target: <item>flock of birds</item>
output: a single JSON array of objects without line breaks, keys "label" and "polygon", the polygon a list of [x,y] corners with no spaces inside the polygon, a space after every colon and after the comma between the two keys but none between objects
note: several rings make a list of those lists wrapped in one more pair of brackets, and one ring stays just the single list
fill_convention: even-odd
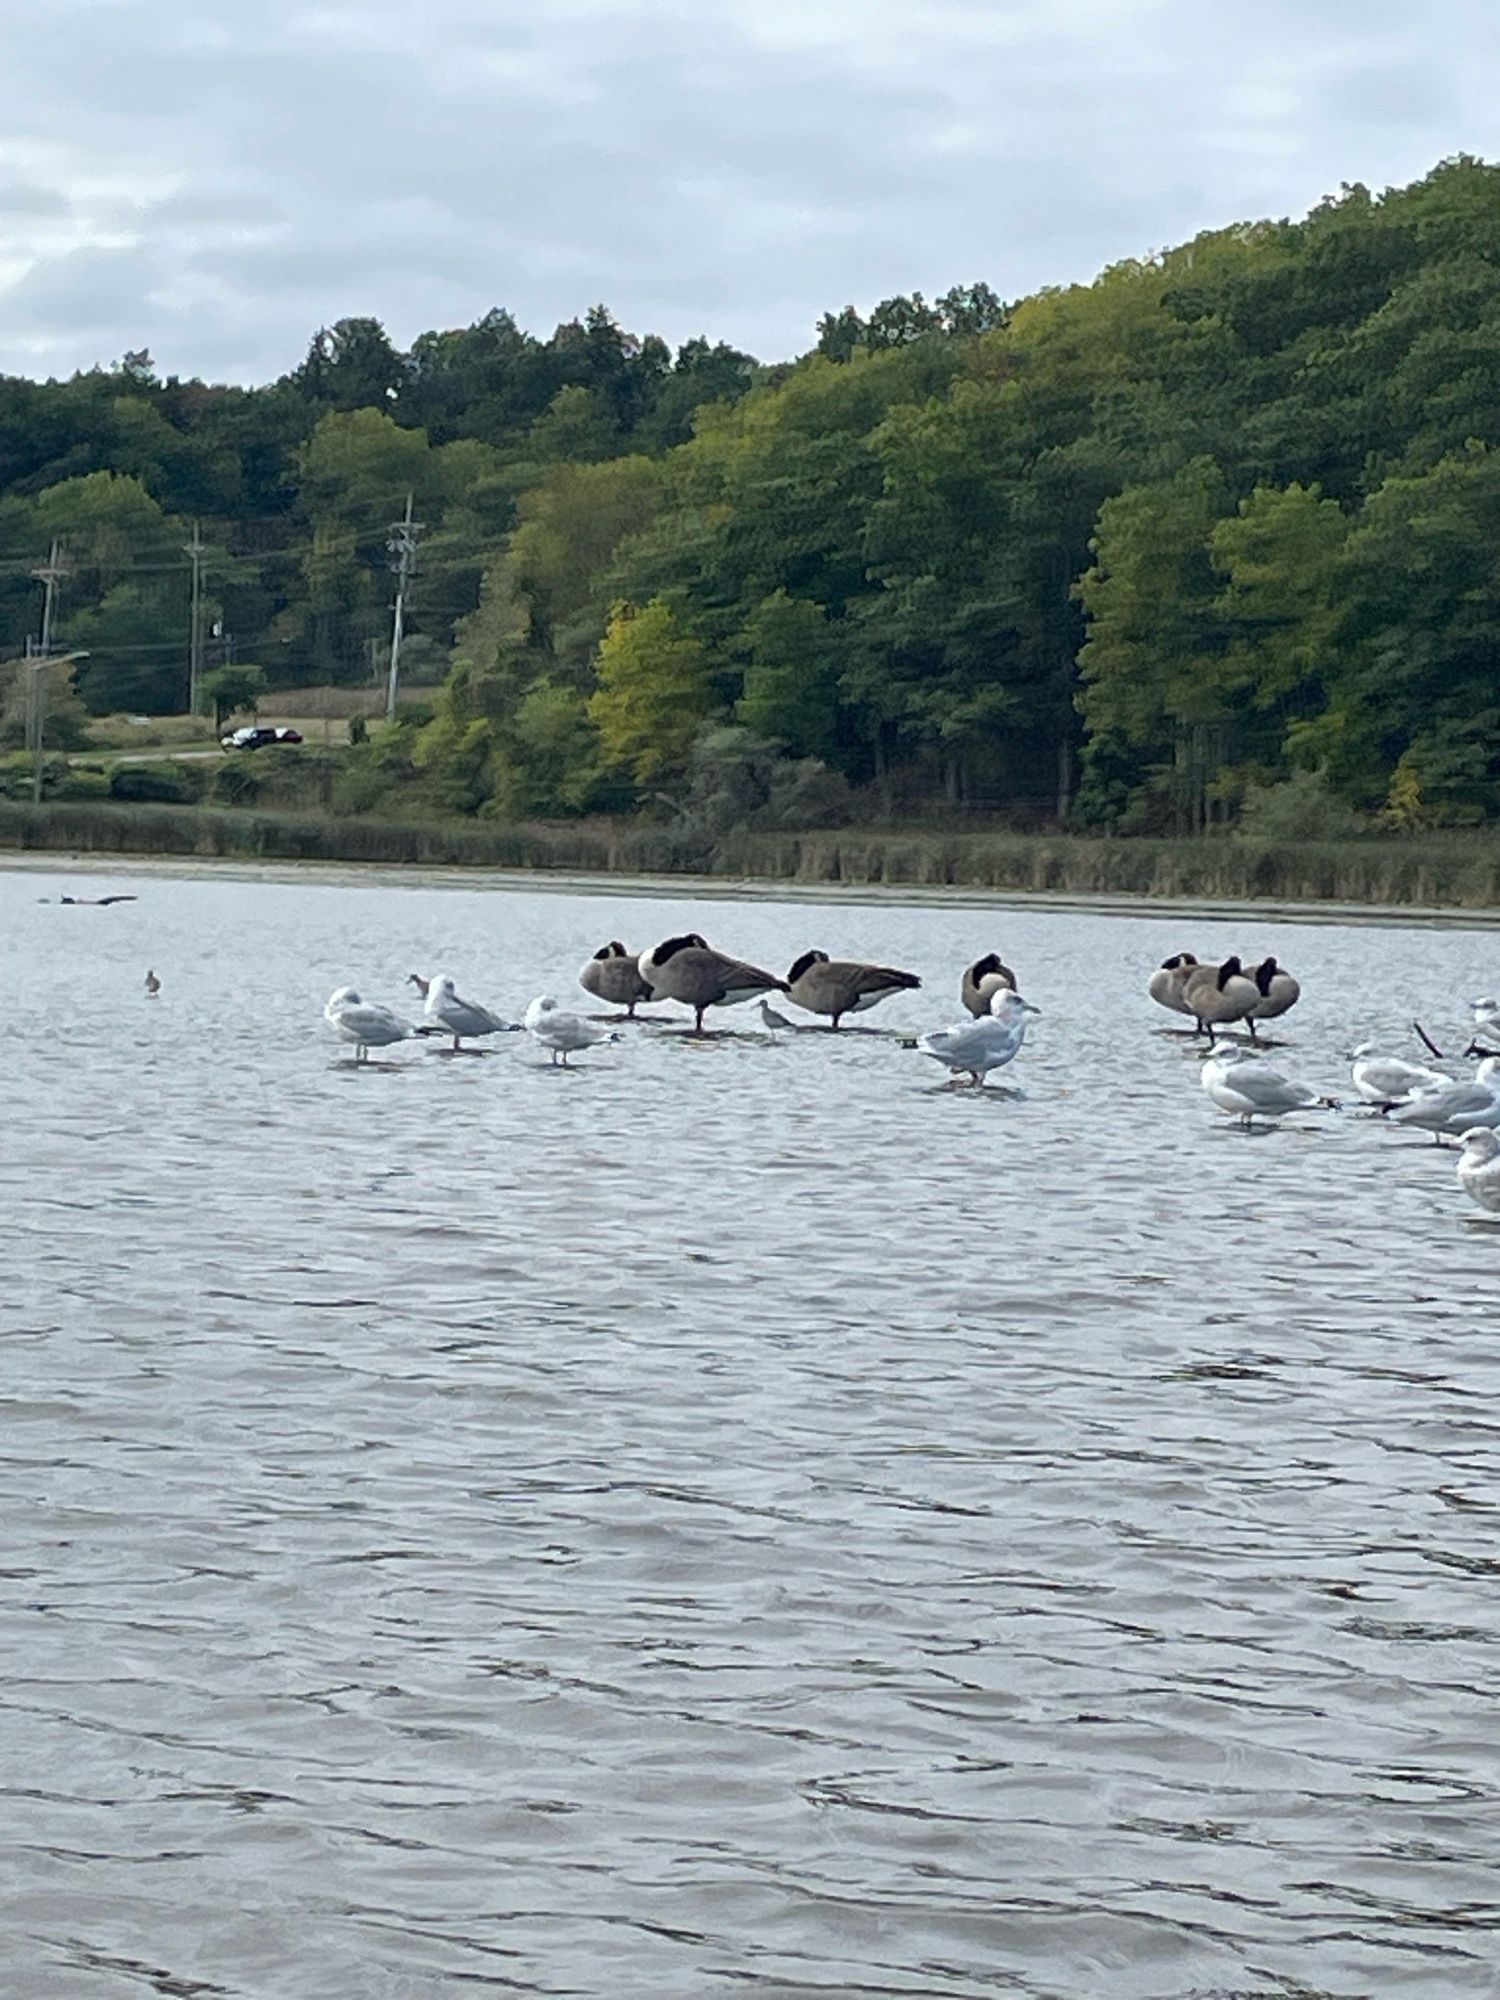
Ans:
[{"label": "flock of birds", "polygon": [[[1193,1018],[1193,1034],[1207,1036],[1208,1048],[1201,1070],[1201,1086],[1214,1104],[1250,1127],[1256,1119],[1273,1123],[1296,1109],[1341,1108],[1340,1101],[1286,1075],[1243,1044],[1231,1047],[1218,1042],[1219,1030],[1243,1022],[1252,1041],[1258,1038],[1257,1023],[1286,1014],[1300,999],[1300,983],[1271,956],[1249,971],[1237,954],[1213,965],[1183,951],[1166,959],[1150,978],[1147,992],[1164,1009]],[[1355,1049],[1350,1076],[1358,1099],[1390,1122],[1430,1132],[1436,1145],[1456,1138],[1461,1148],[1457,1171],[1460,1186],[1479,1206],[1500,1214],[1500,1053],[1485,1045],[1500,1041],[1500,1001],[1487,997],[1470,1002],[1474,1035],[1465,1053],[1483,1058],[1470,1078],[1458,1078],[1365,1043]]]},{"label": "flock of birds", "polygon": [[[701,1034],[709,1010],[755,1001],[766,1033],[802,1028],[770,1003],[778,995],[837,1031],[845,1019],[922,985],[918,975],[892,967],[806,951],[782,977],[712,948],[692,931],[635,954],[616,939],[603,946],[582,967],[578,981],[585,993],[633,1020],[642,1004],[673,1000],[692,1010],[693,1032]],[[1296,1110],[1342,1107],[1339,1101],[1288,1075],[1266,1058],[1259,1025],[1285,1016],[1302,997],[1298,980],[1272,956],[1249,967],[1236,954],[1214,964],[1182,951],[1167,959],[1149,978],[1148,992],[1162,1008],[1193,1021],[1192,1034],[1208,1041],[1199,1080],[1213,1104],[1246,1126],[1276,1122]],[[1460,1078],[1366,1043],[1355,1051],[1351,1076],[1356,1097],[1390,1122],[1429,1131],[1437,1144],[1459,1140],[1459,1183],[1478,1205],[1500,1214],[1500,1049],[1500,1002],[1473,1001],[1474,1038],[1466,1053],[1483,1058],[1472,1076]],[[575,1054],[622,1037],[611,1027],[562,1007],[550,993],[534,999],[517,1022],[460,995],[450,975],[408,976],[423,1000],[420,1023],[345,986],[329,997],[324,1018],[362,1065],[372,1052],[421,1035],[446,1038],[449,1054],[475,1053],[471,1045],[488,1037],[525,1031],[562,1067]],[[992,952],[965,968],[959,988],[966,1019],[902,1043],[947,1067],[953,1080],[984,1088],[987,1076],[1013,1061],[1023,1045],[1029,1017],[1041,1011],[1019,994],[1015,973]],[[1225,1034],[1242,1026],[1248,1039]]]},{"label": "flock of birds", "polygon": [[[867,1010],[895,993],[919,989],[922,980],[911,972],[811,951],[796,959],[785,978],[711,948],[699,933],[686,933],[636,955],[613,940],[588,959],[578,976],[582,990],[634,1020],[640,1004],[671,999],[692,1008],[695,1033],[702,1034],[708,1010],[758,1000],[761,1023],[769,1034],[799,1026],[769,1004],[769,995],[779,995],[838,1030],[846,1016]],[[563,1067],[570,1056],[620,1035],[563,1007],[551,994],[534,998],[518,1023],[459,995],[451,976],[412,974],[407,979],[421,994],[423,1018],[420,1024],[346,986],[334,992],[324,1010],[329,1027],[355,1050],[356,1065],[367,1061],[371,1052],[419,1036],[448,1036],[452,1055],[489,1036],[526,1031]],[[960,1024],[931,1032],[908,1044],[981,1088],[988,1074],[1013,1060],[1024,1040],[1027,1016],[1040,1011],[1017,993],[1015,975],[992,953],[965,970],[960,993],[969,1018]]]}]

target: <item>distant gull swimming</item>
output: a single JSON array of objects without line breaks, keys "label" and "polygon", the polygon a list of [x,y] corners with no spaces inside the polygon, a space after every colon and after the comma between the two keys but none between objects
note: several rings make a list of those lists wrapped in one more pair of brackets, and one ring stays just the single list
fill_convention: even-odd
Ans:
[{"label": "distant gull swimming", "polygon": [[954,1075],[968,1075],[979,1089],[989,1071],[1012,1062],[1025,1038],[1027,1014],[1039,1014],[1041,1010],[1006,986],[991,994],[989,1015],[968,1022],[920,1036],[914,1046],[922,1053],[942,1062]]},{"label": "distant gull swimming", "polygon": [[412,1037],[416,1032],[413,1025],[382,1004],[363,1001],[356,989],[345,987],[334,992],[326,1004],[324,1014],[329,1025],[341,1039],[354,1045],[356,1065],[365,1062],[370,1048],[387,1046]]}]

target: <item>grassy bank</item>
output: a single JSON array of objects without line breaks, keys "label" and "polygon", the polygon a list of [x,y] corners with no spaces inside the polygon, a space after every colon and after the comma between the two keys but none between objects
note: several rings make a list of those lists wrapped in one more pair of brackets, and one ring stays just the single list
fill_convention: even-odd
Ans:
[{"label": "grassy bank", "polygon": [[736,833],[711,842],[670,826],[623,821],[500,824],[462,821],[416,823],[162,805],[0,801],[0,850],[278,861],[356,862],[661,875],[681,874],[793,882],[939,886],[1063,894],[1360,903],[1477,909],[1500,909],[1500,837],[1479,833],[1319,842],[1275,842],[1223,836],[1198,839],[1097,839],[1077,836],[891,829],[848,829],[801,834]]}]

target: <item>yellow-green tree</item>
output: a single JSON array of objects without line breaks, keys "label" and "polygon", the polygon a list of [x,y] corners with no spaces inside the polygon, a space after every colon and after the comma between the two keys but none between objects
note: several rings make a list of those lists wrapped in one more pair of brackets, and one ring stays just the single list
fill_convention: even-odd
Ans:
[{"label": "yellow-green tree", "polygon": [[588,704],[606,763],[626,767],[639,788],[657,784],[683,770],[695,733],[717,708],[708,651],[696,635],[684,627],[670,601],[657,596],[642,607],[621,603],[614,611],[598,652],[598,688]]}]

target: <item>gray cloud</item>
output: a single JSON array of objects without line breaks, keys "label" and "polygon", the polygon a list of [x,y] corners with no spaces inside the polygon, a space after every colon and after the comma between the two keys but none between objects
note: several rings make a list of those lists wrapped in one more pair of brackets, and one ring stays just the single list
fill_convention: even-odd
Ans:
[{"label": "gray cloud", "polygon": [[314,327],[349,313],[376,313],[400,342],[504,304],[540,333],[603,298],[628,326],[679,340],[704,330],[774,359],[805,348],[824,309],[984,277],[1005,296],[1092,276],[1102,266],[1244,216],[1299,213],[1347,179],[1381,186],[1414,178],[1454,151],[1495,152],[1499,119],[1484,90],[1493,36],[1487,0],[1433,0],[1419,22],[1405,0],[1273,0],[1226,11],[1177,0],[560,0],[527,12],[464,0],[421,15],[390,0],[244,6],[226,0],[57,0],[7,48],[8,119],[0,150],[0,367],[60,373],[147,344],[165,369],[263,381],[296,363]]}]

